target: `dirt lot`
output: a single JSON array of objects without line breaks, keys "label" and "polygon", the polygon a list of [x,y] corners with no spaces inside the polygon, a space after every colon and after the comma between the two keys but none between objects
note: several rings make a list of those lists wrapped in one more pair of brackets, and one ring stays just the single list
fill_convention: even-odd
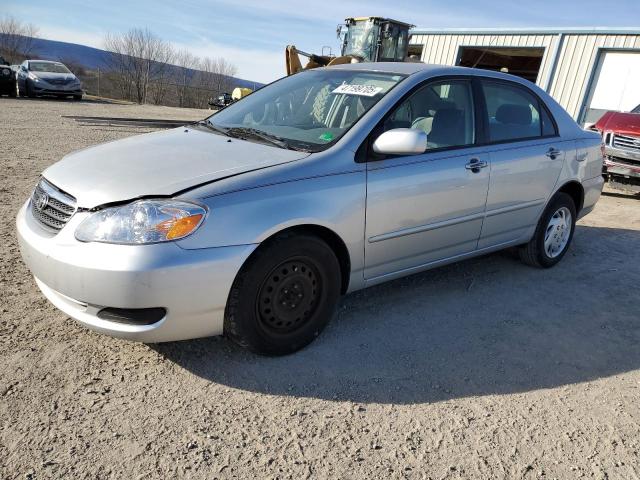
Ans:
[{"label": "dirt lot", "polygon": [[523,266],[509,251],[483,257],[379,286],[345,297],[333,322],[313,346],[286,358],[261,358],[239,350],[220,338],[156,345],[130,343],[89,332],[45,302],[20,259],[14,231],[14,216],[44,168],[72,150],[141,132],[135,129],[80,127],[60,114],[201,118],[205,111],[36,100],[0,100],[1,175],[0,192],[1,289],[0,320],[0,478],[324,478],[444,478],[640,479],[640,200],[622,196],[603,196],[594,213],[579,223],[571,251],[557,268],[542,271]]}]

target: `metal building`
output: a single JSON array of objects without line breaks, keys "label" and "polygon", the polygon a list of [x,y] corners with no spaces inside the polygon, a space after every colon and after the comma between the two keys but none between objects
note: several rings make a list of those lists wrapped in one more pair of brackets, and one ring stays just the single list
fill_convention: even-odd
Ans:
[{"label": "metal building", "polygon": [[498,30],[493,29],[465,30],[458,29],[438,30],[413,30],[410,40],[409,55],[416,55],[426,63],[466,66],[504,71],[530,79],[547,91],[580,123],[593,123],[607,110],[629,111],[640,104],[640,27],[631,29],[598,28],[594,29],[520,29]]}]

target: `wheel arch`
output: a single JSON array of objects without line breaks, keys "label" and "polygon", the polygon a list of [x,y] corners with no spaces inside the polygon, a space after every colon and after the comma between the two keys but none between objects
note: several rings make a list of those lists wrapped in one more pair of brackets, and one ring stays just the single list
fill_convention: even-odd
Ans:
[{"label": "wheel arch", "polygon": [[585,194],[584,189],[581,183],[575,180],[571,180],[563,184],[557,191],[568,194],[572,199],[574,203],[576,210],[576,215],[580,215],[579,214],[583,207]]},{"label": "wheel arch", "polygon": [[323,225],[308,223],[304,223],[283,228],[271,233],[261,240],[260,244],[245,262],[248,262],[254,254],[260,250],[261,246],[273,239],[280,236],[286,235],[305,234],[317,237],[324,241],[332,250],[336,256],[340,265],[341,283],[341,294],[346,293],[349,287],[351,268],[351,260],[349,251],[343,239],[333,230]]}]

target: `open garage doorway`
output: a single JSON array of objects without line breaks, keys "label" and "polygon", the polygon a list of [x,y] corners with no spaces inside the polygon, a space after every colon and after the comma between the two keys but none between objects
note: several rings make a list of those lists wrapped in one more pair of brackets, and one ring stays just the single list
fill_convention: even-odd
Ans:
[{"label": "open garage doorway", "polygon": [[458,57],[458,65],[466,67],[478,68],[496,71],[501,71],[522,77],[535,83],[538,76],[544,53],[544,47],[460,47]]},{"label": "open garage doorway", "polygon": [[590,125],[596,122],[606,112],[611,110],[616,111],[629,112],[640,104],[640,50],[625,50],[599,51],[596,69],[586,97],[585,107],[582,117],[582,123]]}]

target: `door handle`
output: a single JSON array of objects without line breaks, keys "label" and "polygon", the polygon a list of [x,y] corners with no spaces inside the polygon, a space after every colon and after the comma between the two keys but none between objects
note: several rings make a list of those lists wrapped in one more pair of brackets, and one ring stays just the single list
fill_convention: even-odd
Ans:
[{"label": "door handle", "polygon": [[553,147],[551,147],[546,153],[545,155],[551,159],[554,160],[561,154],[561,151]]},{"label": "door handle", "polygon": [[466,170],[470,170],[474,173],[479,173],[481,169],[487,167],[488,165],[487,161],[482,161],[476,158],[472,158],[465,166]]}]

